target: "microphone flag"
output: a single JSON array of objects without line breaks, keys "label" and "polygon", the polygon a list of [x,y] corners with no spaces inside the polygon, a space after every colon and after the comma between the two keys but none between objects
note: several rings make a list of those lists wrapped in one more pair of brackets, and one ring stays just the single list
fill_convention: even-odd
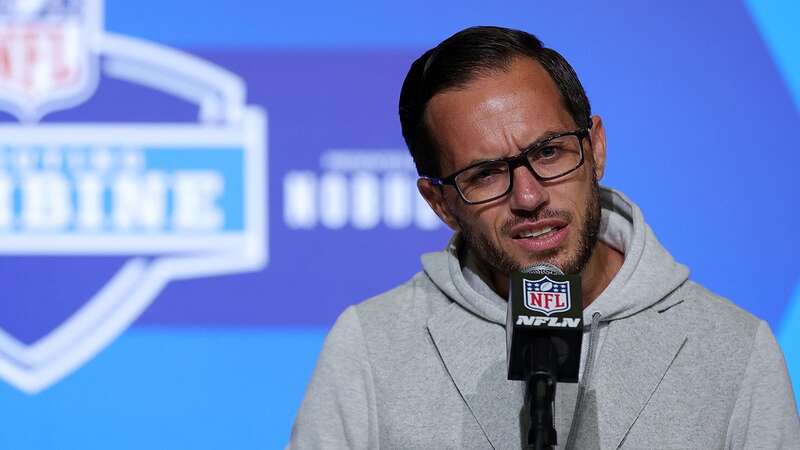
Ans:
[{"label": "microphone flag", "polygon": [[507,342],[508,380],[526,380],[524,352],[531,343],[540,338],[550,339],[557,356],[557,371],[555,375],[559,382],[578,382],[578,377],[583,329],[583,310],[581,298],[581,281],[579,275],[537,274],[533,273],[513,272],[510,278],[510,284],[506,326]]}]

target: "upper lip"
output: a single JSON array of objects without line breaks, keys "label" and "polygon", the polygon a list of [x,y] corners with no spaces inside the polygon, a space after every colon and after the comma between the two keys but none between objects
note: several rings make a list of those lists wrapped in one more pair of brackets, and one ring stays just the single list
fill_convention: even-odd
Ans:
[{"label": "upper lip", "polygon": [[549,227],[559,229],[557,228],[562,228],[568,225],[566,221],[554,218],[552,219],[545,219],[534,222],[528,222],[517,225],[511,228],[510,235],[513,238],[519,238],[524,234],[535,233]]}]

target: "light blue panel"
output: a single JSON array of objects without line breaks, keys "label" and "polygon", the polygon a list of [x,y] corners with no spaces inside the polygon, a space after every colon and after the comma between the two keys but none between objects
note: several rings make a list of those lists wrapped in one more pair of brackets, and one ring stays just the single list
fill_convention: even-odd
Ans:
[{"label": "light blue panel", "polygon": [[208,170],[220,175],[224,181],[224,189],[217,206],[224,212],[225,221],[224,226],[225,231],[238,231],[244,229],[244,149],[230,148],[215,149],[205,148],[170,148],[148,147],[144,149],[145,159],[145,166],[147,170],[161,170],[169,173],[181,170]]},{"label": "light blue panel", "polygon": [[[800,112],[800,52],[798,48],[800,44],[800,2],[793,0],[747,0],[746,2],[755,22],[774,58],[794,98],[796,106]],[[794,382],[796,402],[800,404],[800,347],[800,283],[799,281],[791,301],[787,304],[778,334],[778,338],[786,359],[790,375]]]},{"label": "light blue panel", "polygon": [[291,425],[316,361],[326,329],[163,329],[138,327],[129,330],[95,359],[62,382],[35,396],[29,396],[5,384],[0,385],[1,423],[0,448],[19,450],[63,449],[103,450],[150,449],[259,449],[282,448],[289,436]]},{"label": "light blue panel", "polygon": [[800,282],[799,281],[796,289],[783,318],[780,330],[777,336],[780,344],[784,352],[791,379],[793,380],[796,403],[800,406],[800,372]]},{"label": "light blue panel", "polygon": [[776,61],[794,97],[796,105],[800,111],[800,50],[800,25],[800,2],[793,0],[747,0],[746,2],[757,25]]}]

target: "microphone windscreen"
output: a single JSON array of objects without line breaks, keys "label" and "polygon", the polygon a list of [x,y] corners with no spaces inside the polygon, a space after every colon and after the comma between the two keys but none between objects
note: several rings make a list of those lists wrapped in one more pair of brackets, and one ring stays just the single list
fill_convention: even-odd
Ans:
[{"label": "microphone windscreen", "polygon": [[535,264],[521,270],[522,273],[541,275],[564,275],[564,273],[559,267],[549,263],[540,262],[540,263]]}]

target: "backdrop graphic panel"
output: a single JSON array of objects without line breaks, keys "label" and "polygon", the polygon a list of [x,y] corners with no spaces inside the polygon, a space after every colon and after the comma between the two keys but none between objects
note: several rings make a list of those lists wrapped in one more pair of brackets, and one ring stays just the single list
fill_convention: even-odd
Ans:
[{"label": "backdrop graphic panel", "polygon": [[[604,117],[609,139],[609,165],[604,184],[621,189],[642,207],[645,217],[676,258],[690,266],[693,278],[769,322],[782,343],[791,369],[800,366],[800,270],[793,257],[799,247],[795,168],[800,162],[791,133],[800,125],[800,103],[795,103],[797,37],[781,25],[782,15],[753,3],[679,2],[661,5],[620,2],[610,6],[584,2],[557,5],[508,2],[502,6],[451,2],[387,4],[304,2],[282,5],[270,2],[117,2],[43,2],[43,10],[4,6],[2,51],[11,56],[0,84],[0,244],[0,280],[8,288],[0,307],[0,399],[7,406],[0,448],[280,448],[286,438],[327,329],[344,308],[403,282],[419,269],[419,254],[442,249],[450,235],[415,192],[415,171],[403,143],[396,112],[399,89],[409,64],[423,51],[465,25],[496,24],[527,29],[564,54],[581,77],[596,113]],[[59,13],[60,41],[48,33],[32,44],[13,38],[15,32]],[[742,266],[758,268],[760,283],[742,283]],[[87,76],[57,77],[62,65]],[[23,57],[31,47],[38,53],[35,62]],[[57,54],[74,46],[65,64]]]}]

